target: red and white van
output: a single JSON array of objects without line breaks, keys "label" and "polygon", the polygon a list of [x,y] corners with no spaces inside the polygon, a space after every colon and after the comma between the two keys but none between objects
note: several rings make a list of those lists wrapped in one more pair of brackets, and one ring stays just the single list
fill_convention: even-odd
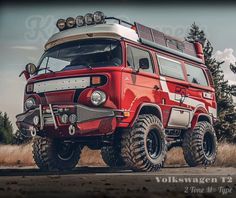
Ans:
[{"label": "red and white van", "polygon": [[28,64],[23,72],[27,80],[24,101],[24,113],[17,115],[17,124],[22,133],[35,136],[33,147],[34,159],[39,168],[46,170],[61,170],[74,168],[79,160],[81,150],[85,145],[92,149],[101,149],[103,159],[110,166],[125,166],[138,171],[156,171],[163,165],[167,150],[175,146],[182,146],[187,163],[191,166],[204,165],[210,165],[215,161],[217,149],[216,136],[212,125],[216,117],[216,102],[211,74],[204,64],[204,57],[201,43],[190,43],[168,36],[161,32],[137,23],[132,24],[113,17],[105,17],[101,11],[93,14],[87,14],[76,18],[61,19],[56,23],[60,31],[52,36],[45,45],[45,51],[36,67],[33,63]]}]

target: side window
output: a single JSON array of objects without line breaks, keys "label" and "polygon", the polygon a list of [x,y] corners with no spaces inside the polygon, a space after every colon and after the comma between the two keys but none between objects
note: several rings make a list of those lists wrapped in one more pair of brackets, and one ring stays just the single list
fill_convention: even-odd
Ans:
[{"label": "side window", "polygon": [[172,77],[177,79],[184,80],[184,74],[182,68],[181,63],[176,61],[165,58],[161,56],[157,56],[160,70],[160,74],[166,76]]},{"label": "side window", "polygon": [[128,46],[127,49],[127,62],[128,66],[135,68],[139,68],[141,64],[142,65],[146,67],[140,68],[140,71],[152,73],[154,73],[153,66],[150,54],[148,51],[142,50],[134,47]]},{"label": "side window", "polygon": [[132,52],[132,48],[129,46],[127,46],[127,65],[130,67],[134,68],[133,57]]},{"label": "side window", "polygon": [[208,86],[208,83],[205,75],[202,69],[188,64],[184,64],[186,65],[186,68],[188,79],[189,82],[192,83],[204,86]]}]

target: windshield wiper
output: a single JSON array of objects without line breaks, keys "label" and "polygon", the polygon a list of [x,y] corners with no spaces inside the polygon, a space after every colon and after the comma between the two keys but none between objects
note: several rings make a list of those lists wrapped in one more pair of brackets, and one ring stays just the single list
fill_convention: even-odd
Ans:
[{"label": "windshield wiper", "polygon": [[44,70],[46,70],[52,73],[56,73],[47,67],[44,68],[40,68],[38,71],[38,72]]},{"label": "windshield wiper", "polygon": [[92,70],[94,68],[89,64],[85,65]]}]

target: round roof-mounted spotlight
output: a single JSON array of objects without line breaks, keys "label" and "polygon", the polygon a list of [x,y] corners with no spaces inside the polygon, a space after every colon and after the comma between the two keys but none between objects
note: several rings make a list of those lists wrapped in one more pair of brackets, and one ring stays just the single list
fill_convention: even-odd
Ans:
[{"label": "round roof-mounted spotlight", "polygon": [[85,23],[84,16],[77,16],[76,19],[76,25],[79,27],[83,26]]},{"label": "round roof-mounted spotlight", "polygon": [[75,27],[76,23],[75,19],[72,17],[68,17],[66,20],[66,26],[67,28],[71,28]]},{"label": "round roof-mounted spotlight", "polygon": [[84,16],[85,24],[90,25],[94,23],[94,19],[93,15],[94,14],[88,13]]},{"label": "round roof-mounted spotlight", "polygon": [[61,31],[65,29],[66,27],[66,20],[64,19],[59,19],[56,24],[57,28]]},{"label": "round roof-mounted spotlight", "polygon": [[96,11],[93,16],[93,19],[96,24],[104,23],[105,19],[105,17],[104,13],[100,11]]}]

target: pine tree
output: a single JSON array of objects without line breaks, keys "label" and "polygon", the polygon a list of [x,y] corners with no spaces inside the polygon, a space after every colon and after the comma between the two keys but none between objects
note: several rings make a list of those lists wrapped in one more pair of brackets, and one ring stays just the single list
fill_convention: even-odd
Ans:
[{"label": "pine tree", "polygon": [[[232,95],[236,97],[236,85],[234,84],[235,85],[231,85],[231,91]],[[231,62],[230,67],[231,71],[236,74],[236,62],[234,66]]]},{"label": "pine tree", "polygon": [[[230,66],[230,70],[231,68],[232,72],[236,74],[236,65],[233,65],[231,62]],[[236,64],[236,63],[235,62],[235,64]]]},{"label": "pine tree", "polygon": [[[211,73],[213,78],[215,91],[216,95],[218,119],[217,120],[214,127],[215,127],[216,133],[219,140],[226,140],[232,142],[236,142],[236,112],[233,103],[232,95],[233,93],[232,87],[227,83],[229,82],[224,80],[224,75],[221,66],[224,62],[220,62],[216,61],[213,57],[213,47],[211,43],[207,39],[203,30],[202,30],[194,23],[193,23],[186,39],[187,41],[192,42],[200,42],[203,46],[203,50],[205,59],[205,63],[207,67]],[[231,66],[233,72],[235,68]]]},{"label": "pine tree", "polygon": [[12,142],[13,136],[13,129],[11,121],[10,122],[8,115],[7,117],[7,113],[4,113],[4,115],[1,111],[0,114],[0,143],[8,144]]}]

